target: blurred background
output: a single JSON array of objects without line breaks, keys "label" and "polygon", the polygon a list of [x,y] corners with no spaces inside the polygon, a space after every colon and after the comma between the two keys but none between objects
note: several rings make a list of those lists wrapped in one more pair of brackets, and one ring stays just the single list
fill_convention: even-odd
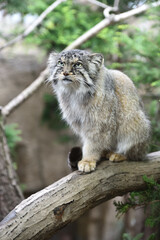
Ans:
[{"label": "blurred background", "polygon": [[[67,165],[67,160],[68,154],[71,148],[80,144],[76,138],[64,122],[62,122],[56,99],[53,95],[51,87],[44,83],[30,98],[16,109],[7,119],[5,130],[13,161],[19,177],[21,186],[26,197],[54,182],[71,172]],[[86,49],[93,52],[99,52],[103,54],[105,59],[105,64],[107,68],[118,69],[127,74],[134,82],[137,87],[145,105],[145,109],[152,123],[152,137],[149,151],[151,152],[160,150],[160,37],[159,33],[160,25],[160,7],[150,9],[144,13],[132,17],[113,25],[106,27],[96,35],[79,47],[81,49]],[[99,5],[93,1],[77,0],[73,1],[69,0],[62,3],[42,21],[38,27],[22,41],[17,43],[12,46],[4,48],[0,53],[0,105],[4,106],[37,78],[42,70],[46,68],[48,55],[52,50],[60,52],[76,39],[99,22],[104,19],[103,11],[105,4],[113,6],[114,0],[102,1],[98,1]],[[116,218],[116,211],[112,200],[93,209],[80,218],[80,219],[62,230],[52,237],[53,240],[121,240],[155,239],[160,240],[160,234],[154,238],[153,234],[159,227],[146,226],[145,221],[149,210],[144,211],[142,207],[132,210],[128,212],[120,218]],[[2,46],[10,40],[22,33],[53,1],[49,0],[25,0],[21,1],[17,0],[0,0],[0,46]],[[155,2],[153,1],[139,0],[120,0],[117,14],[134,9],[145,3]],[[124,200],[127,196],[115,198],[118,201]]]}]

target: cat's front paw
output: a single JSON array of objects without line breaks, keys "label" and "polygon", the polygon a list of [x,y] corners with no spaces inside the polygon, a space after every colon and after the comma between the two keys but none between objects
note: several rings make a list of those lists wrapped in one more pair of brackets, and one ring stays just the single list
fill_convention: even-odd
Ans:
[{"label": "cat's front paw", "polygon": [[95,170],[96,168],[96,161],[94,160],[90,160],[84,159],[78,162],[78,170],[84,172],[88,173]]}]

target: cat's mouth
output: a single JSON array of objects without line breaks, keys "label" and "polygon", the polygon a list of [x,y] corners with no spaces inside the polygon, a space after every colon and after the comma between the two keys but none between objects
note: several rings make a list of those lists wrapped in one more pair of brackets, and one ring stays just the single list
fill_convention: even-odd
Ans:
[{"label": "cat's mouth", "polygon": [[73,81],[69,78],[65,77],[64,79],[63,77],[63,82],[66,83],[71,83]]}]

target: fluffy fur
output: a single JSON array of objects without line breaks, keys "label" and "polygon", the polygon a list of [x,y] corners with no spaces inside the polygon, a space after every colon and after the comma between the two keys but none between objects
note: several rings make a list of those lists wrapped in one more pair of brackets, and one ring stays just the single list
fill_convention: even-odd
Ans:
[{"label": "fluffy fur", "polygon": [[149,139],[150,131],[150,123],[145,114],[143,109],[143,105],[138,95],[135,87],[133,83],[126,75],[119,71],[115,70],[109,70],[105,68],[103,56],[100,54],[91,54],[85,51],[79,50],[73,50],[69,51],[64,51],[59,54],[51,53],[49,59],[49,79],[52,83],[55,94],[56,93],[62,113],[63,117],[68,123],[74,131],[75,133],[79,135],[83,143],[82,155],[83,155],[82,159],[78,164],[78,168],[80,171],[89,172],[95,170],[97,161],[99,160],[101,156],[107,155],[110,161],[135,160],[140,160],[145,157],[147,144]]}]

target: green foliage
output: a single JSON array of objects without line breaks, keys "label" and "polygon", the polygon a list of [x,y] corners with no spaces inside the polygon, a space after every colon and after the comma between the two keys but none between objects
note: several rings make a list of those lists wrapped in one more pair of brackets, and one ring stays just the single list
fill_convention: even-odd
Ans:
[{"label": "green foliage", "polygon": [[147,240],[156,240],[156,234],[154,233],[152,233]]},{"label": "green foliage", "polygon": [[158,85],[158,82],[160,78],[160,72],[158,67],[159,65],[159,53],[158,55],[160,44],[160,39],[158,35],[157,34],[154,38],[153,35],[154,34],[151,30],[146,32],[143,32],[138,29],[135,29],[134,33],[129,36],[122,34],[120,34],[123,39],[123,43],[121,40],[121,46],[120,46],[122,53],[123,51],[123,56],[120,61],[121,62],[120,67],[126,71],[136,83],[148,83],[152,85]]},{"label": "green foliage", "polygon": [[4,4],[5,8],[5,10],[9,13],[13,13],[11,14],[19,12],[24,12],[27,8],[27,1],[29,0],[18,1],[20,0],[0,0],[0,4]]},{"label": "green foliage", "polygon": [[10,125],[5,125],[4,129],[7,140],[8,145],[11,153],[13,155],[15,155],[15,148],[17,143],[21,141],[21,130],[18,129],[18,125],[16,124],[8,124]]},{"label": "green foliage", "polygon": [[152,100],[150,104],[150,108],[149,111],[151,120],[152,128],[152,139],[150,147],[150,151],[152,152],[153,151],[159,151],[160,147],[160,140],[159,142],[160,136],[160,123],[159,119],[160,115],[160,101],[156,100]]},{"label": "green foliage", "polygon": [[139,234],[133,238],[132,238],[130,234],[126,233],[124,233],[122,237],[122,240],[141,240],[144,234],[142,233]]},{"label": "green foliage", "polygon": [[[126,202],[122,202],[118,201],[119,202],[114,201],[114,204],[116,208],[117,213],[117,217],[119,217],[123,214],[127,212],[129,209],[134,208],[138,206],[142,206],[146,207],[149,206],[150,211],[149,216],[147,216],[145,223],[148,226],[152,228],[154,227],[158,227],[160,224],[160,214],[159,216],[160,208],[160,184],[156,182],[153,178],[148,178],[147,176],[143,176],[143,179],[147,186],[147,189],[143,191],[135,192],[131,192]],[[155,239],[156,235],[156,233],[153,233],[149,238],[148,240],[150,240]],[[126,239],[130,240],[129,236],[128,238],[124,238],[124,239],[128,240]]]},{"label": "green foliage", "polygon": [[[83,48],[91,48],[93,52],[102,52],[105,56],[107,64],[109,68],[114,68],[119,69],[123,71],[130,76],[137,85],[140,83],[148,84],[153,87],[153,86],[160,87],[160,71],[159,67],[160,53],[160,44],[159,25],[157,25],[160,19],[159,15],[160,7],[153,10],[148,12],[145,17],[144,22],[154,18],[155,24],[149,22],[147,23],[151,26],[147,28],[139,20],[139,28],[134,25],[120,24],[108,27],[104,29],[89,41],[82,45]],[[139,17],[135,19],[138,21]]]},{"label": "green foliage", "polygon": [[[94,12],[90,10],[90,8],[84,5],[73,4],[73,1],[69,0],[60,5],[55,9],[53,13],[51,13],[45,18],[40,27],[38,27],[32,35],[28,37],[28,41],[39,45],[49,51],[53,48],[58,51],[60,51],[90,28],[100,21],[103,17],[102,13],[98,12]],[[39,14],[47,8],[52,2],[51,0],[46,1],[40,0],[33,2],[29,1],[28,10],[31,14]]]},{"label": "green foliage", "polygon": [[62,144],[72,141],[73,141],[73,137],[66,134],[61,135],[63,136],[60,135],[58,139],[58,142]]}]

